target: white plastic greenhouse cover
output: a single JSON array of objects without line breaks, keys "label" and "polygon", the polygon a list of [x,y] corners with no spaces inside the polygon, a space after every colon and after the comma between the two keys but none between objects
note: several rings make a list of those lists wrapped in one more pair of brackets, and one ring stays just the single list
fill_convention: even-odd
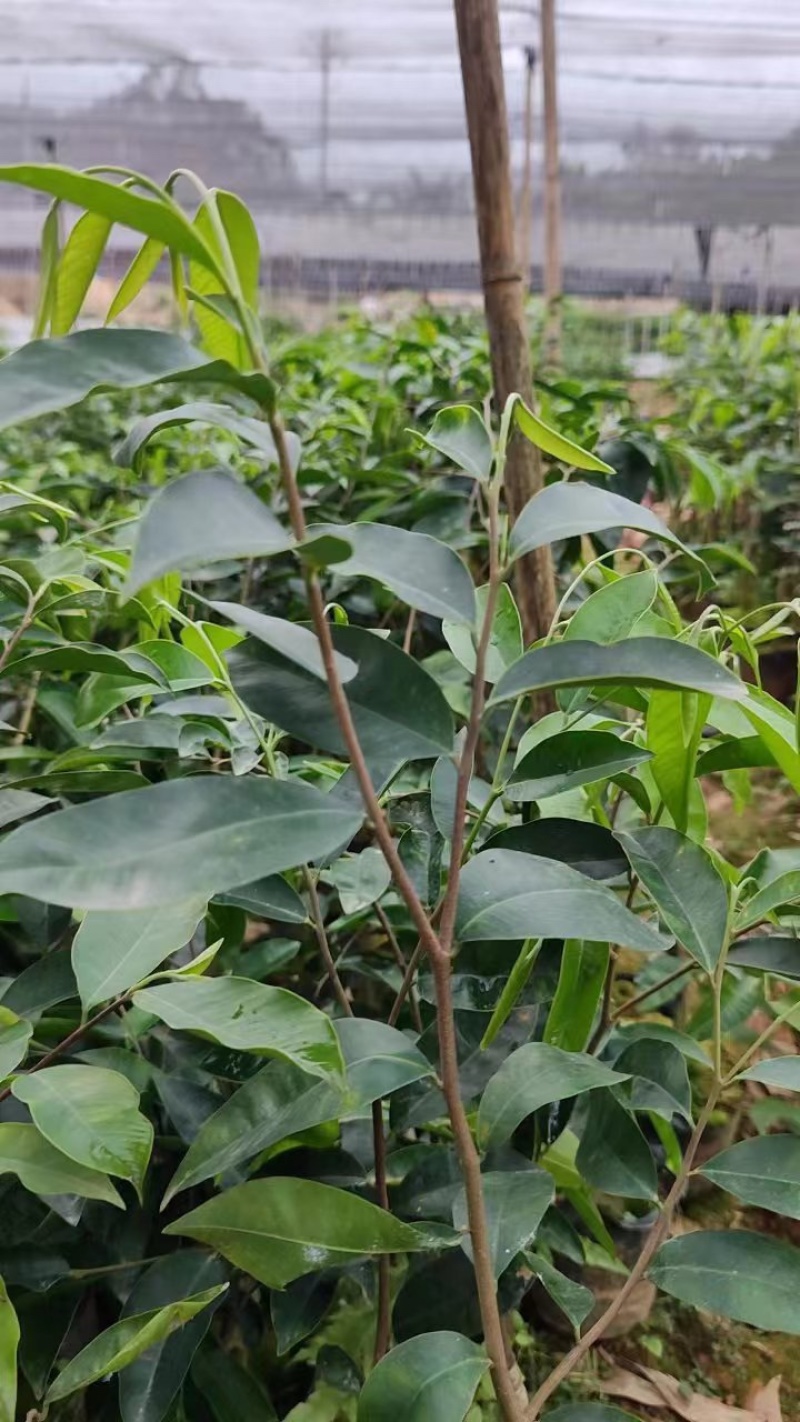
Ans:
[{"label": "white plastic greenhouse cover", "polygon": [[[461,263],[474,257],[469,166],[451,0],[113,0],[0,0],[0,162],[53,156],[72,163],[123,162],[163,177],[176,164],[191,165],[210,180],[236,186],[254,207],[269,250],[285,258],[352,257]],[[728,279],[800,282],[800,0],[582,0],[557,0],[567,262],[689,276],[697,270],[696,231],[715,229],[715,257]],[[526,46],[539,47],[535,0],[500,0],[514,172],[521,172]],[[40,210],[27,196],[0,189],[1,248],[32,245]],[[541,170],[539,98],[537,93],[535,162]],[[533,256],[540,247],[534,202]]]}]

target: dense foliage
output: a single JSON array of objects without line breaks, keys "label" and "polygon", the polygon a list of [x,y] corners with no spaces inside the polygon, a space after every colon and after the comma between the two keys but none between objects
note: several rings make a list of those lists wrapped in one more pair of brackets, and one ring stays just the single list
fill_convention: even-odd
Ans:
[{"label": "dense foliage", "polygon": [[[681,540],[641,498],[694,447],[637,422],[621,389],[551,382],[536,416],[516,397],[489,420],[486,354],[473,325],[426,315],[391,333],[350,322],[324,343],[263,329],[258,314],[258,243],[247,211],[233,195],[201,188],[193,217],[166,191],[42,167],[0,171],[86,211],[59,253],[53,213],[45,225],[41,338],[0,362],[3,740],[0,864],[0,1181],[6,1226],[0,1246],[0,1419],[227,1422],[278,1417],[300,1422],[588,1418],[587,1405],[552,1398],[645,1275],[673,1299],[760,1327],[798,1333],[799,1250],[747,1229],[669,1235],[717,1104],[740,1096],[749,1080],[800,1088],[799,1058],[769,1052],[795,1011],[800,855],[763,852],[741,870],[708,845],[703,777],[774,766],[800,790],[795,716],[737,673],[754,635],[712,601],[704,549]],[[140,231],[145,242],[113,305],[118,315],[169,249],[177,295],[195,335],[113,328],[70,333],[114,220]],[[797,1219],[800,1139],[787,1134],[753,1136],[703,1159],[703,1177],[744,1202]],[[563,596],[544,643],[525,649],[512,589],[516,561],[545,542],[555,546]],[[548,461],[549,481],[510,529],[503,508],[503,463],[510,438],[531,438]],[[548,1376],[539,1375],[519,1310],[555,1314],[575,1346]],[[587,1284],[587,1265],[619,1278],[613,1303],[598,1303]],[[653,1220],[636,1260],[620,1252],[625,1222]],[[620,529],[639,531],[638,547],[620,551]],[[746,1025],[758,1006],[766,1024],[756,1039]],[[531,723],[544,694],[554,709]],[[700,617],[684,616],[702,588]]]}]

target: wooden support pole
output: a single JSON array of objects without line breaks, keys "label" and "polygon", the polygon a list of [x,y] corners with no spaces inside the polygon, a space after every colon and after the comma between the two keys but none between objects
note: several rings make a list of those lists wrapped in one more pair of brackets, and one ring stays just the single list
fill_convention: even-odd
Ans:
[{"label": "wooden support pole", "polygon": [[[509,394],[517,392],[529,403],[532,399],[532,373],[515,227],[506,100],[502,64],[497,0],[454,0],[473,174],[482,281],[496,405],[501,410]],[[550,549],[545,546],[517,563],[515,590],[528,643],[547,633],[555,611],[555,587]],[[530,498],[542,487],[542,469],[538,451],[519,434],[510,441],[504,486],[510,515],[514,521]]]},{"label": "wooden support pole", "polygon": [[523,296],[528,291],[530,284],[532,257],[531,241],[532,227],[534,107],[535,76],[537,53],[533,47],[529,46],[524,50],[526,64],[525,75],[524,146],[523,168],[518,217],[520,261],[522,268]]},{"label": "wooden support pole", "polygon": [[561,236],[561,178],[560,171],[555,0],[541,0],[541,43],[543,90],[543,114],[545,161],[545,255],[544,268],[545,336],[544,352],[546,365],[551,367],[560,365],[561,349],[562,265]]}]

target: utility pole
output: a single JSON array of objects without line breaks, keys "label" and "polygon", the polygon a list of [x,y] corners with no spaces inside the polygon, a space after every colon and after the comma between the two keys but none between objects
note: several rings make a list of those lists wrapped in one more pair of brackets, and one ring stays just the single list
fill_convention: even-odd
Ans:
[{"label": "utility pole", "polygon": [[562,284],[561,218],[561,188],[557,83],[557,64],[555,0],[541,0],[541,43],[543,82],[543,114],[545,157],[545,250],[544,273],[545,321],[545,357],[548,367],[560,364]]},{"label": "utility pole", "polygon": [[[497,0],[454,0],[472,165],[484,303],[489,336],[495,403],[501,410],[510,393],[519,393],[527,402],[532,400],[532,375],[514,211],[507,110],[502,61]],[[543,637],[548,631],[555,612],[555,586],[550,548],[546,545],[517,563],[515,587],[527,642]],[[505,474],[505,491],[511,520],[515,520],[531,497],[543,486],[542,468],[538,450],[518,434],[510,442]]]},{"label": "utility pole", "polygon": [[529,289],[532,257],[531,244],[533,184],[534,93],[537,52],[533,46],[527,46],[524,51],[525,65],[524,153],[519,215],[519,235],[520,259],[522,267],[523,293]]}]

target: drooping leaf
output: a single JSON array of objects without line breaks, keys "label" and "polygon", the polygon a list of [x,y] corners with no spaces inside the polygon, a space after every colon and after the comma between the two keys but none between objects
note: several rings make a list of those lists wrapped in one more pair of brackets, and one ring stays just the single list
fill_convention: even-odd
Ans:
[{"label": "drooping leaf", "polygon": [[530,441],[544,452],[571,466],[612,475],[616,472],[611,466],[554,429],[531,411],[518,395],[510,397],[514,400],[513,414],[516,422],[522,432]]},{"label": "drooping leaf", "polygon": [[208,357],[173,334],[161,331],[104,328],[81,331],[60,338],[34,341],[0,360],[0,428],[75,405],[91,395],[109,390],[136,389],[162,381],[186,380],[227,383],[257,396],[265,394],[269,383],[264,376],[243,376],[221,361],[209,362]]},{"label": "drooping leaf", "polygon": [[[247,1182],[211,1199],[165,1228],[165,1234],[190,1237],[206,1244],[269,1287],[279,1288],[313,1269],[354,1262],[363,1256],[420,1251],[431,1247],[431,1235],[398,1220],[364,1199],[333,1187],[298,1178],[271,1177]],[[441,1235],[436,1242],[452,1242]]]},{"label": "drooping leaf", "polygon": [[378,581],[410,606],[439,618],[446,618],[470,625],[475,622],[476,610],[474,587],[465,565],[452,549],[428,535],[378,523],[361,522],[343,525],[311,525],[308,536],[331,535],[342,538],[351,546],[352,552],[348,558],[337,563],[336,573],[344,577],[366,577]]},{"label": "drooping leaf", "polygon": [[98,1199],[122,1208],[123,1201],[108,1177],[98,1169],[88,1168],[57,1149],[31,1124],[15,1122],[1,1122],[0,1127],[0,1174],[14,1173],[24,1188],[39,1196],[74,1195],[87,1199]]},{"label": "drooping leaf", "polygon": [[603,1089],[592,1093],[589,1101],[588,1118],[581,1137],[576,1160],[579,1172],[589,1184],[609,1194],[648,1200],[655,1198],[657,1193],[657,1176],[652,1154],[645,1138],[632,1115],[622,1106],[610,1090]]},{"label": "drooping leaf", "polygon": [[686,553],[690,552],[652,510],[601,487],[578,481],[555,483],[547,486],[531,498],[514,524],[509,541],[510,556],[515,560],[542,546],[565,539],[622,527],[632,528],[649,534]]},{"label": "drooping leaf", "polygon": [[663,826],[648,826],[636,831],[617,835],[635,872],[655,902],[662,917],[679,942],[709,972],[715,968],[726,941],[728,910],[727,892],[719,872],[707,852],[700,846],[676,831]]},{"label": "drooping leaf", "polygon": [[492,694],[488,705],[496,705],[535,690],[568,686],[609,686],[630,684],[638,688],[652,686],[673,690],[683,688],[706,692],[727,699],[740,700],[747,694],[745,686],[733,674],[707,654],[692,646],[663,638],[641,637],[607,646],[578,640],[570,640],[536,648],[528,652],[503,675]]},{"label": "drooping leaf", "polygon": [[165,1193],[162,1208],[178,1193],[214,1176],[223,1174],[286,1139],[337,1117],[343,1105],[343,1084],[313,1076],[286,1060],[278,1060],[269,1064],[239,1088],[204,1124],[178,1167]]},{"label": "drooping leaf", "polygon": [[535,801],[608,778],[650,759],[651,752],[638,747],[610,732],[595,730],[572,730],[555,734],[538,743],[517,763],[505,787],[506,796],[515,801]]},{"label": "drooping leaf", "polygon": [[[274,464],[278,458],[268,422],[243,414],[232,407],[207,401],[197,401],[156,412],[138,420],[132,427],[125,439],[115,450],[114,458],[116,465],[141,469],[146,448],[151,439],[163,430],[194,423],[208,424],[234,434],[260,454],[268,464]],[[294,463],[299,460],[299,442],[294,434],[287,432],[286,437]]]},{"label": "drooping leaf", "polygon": [[699,1173],[747,1204],[773,1211],[792,1219],[800,1219],[800,1138],[794,1135],[765,1135],[741,1141],[707,1161]]},{"label": "drooping leaf", "polygon": [[607,944],[581,940],[569,940],[564,943],[557,987],[545,1025],[543,1041],[566,1051],[583,1051],[587,1046],[608,970],[609,949]]},{"label": "drooping leaf", "polygon": [[349,1096],[359,1109],[414,1082],[434,1073],[433,1065],[404,1033],[384,1023],[364,1018],[352,1017],[337,1020],[335,1025],[345,1062]]},{"label": "drooping leaf", "polygon": [[[483,1174],[482,1182],[492,1266],[495,1279],[499,1278],[517,1254],[534,1239],[546,1211],[553,1202],[554,1190],[552,1178],[546,1171],[533,1168],[529,1170],[488,1172]],[[453,1206],[453,1224],[463,1235],[462,1247],[472,1259],[472,1250],[468,1227],[466,1193],[463,1187],[456,1196]]]},{"label": "drooping leaf", "polygon": [[613,892],[563,863],[507,849],[484,849],[465,866],[460,883],[456,936],[462,941],[537,937],[580,938],[621,944],[645,952],[660,952],[669,944],[622,905]]},{"label": "drooping leaf", "polygon": [[736,915],[736,924],[737,932],[741,932],[761,922],[784,905],[795,903],[800,899],[800,870],[790,870],[771,881],[747,900]]},{"label": "drooping leaf", "polygon": [[17,1078],[12,1087],[14,1096],[28,1106],[35,1126],[56,1150],[92,1171],[105,1173],[131,1181],[140,1194],[153,1143],[153,1124],[139,1112],[139,1093],[125,1077],[102,1067],[69,1064],[48,1067],[30,1075]]},{"label": "drooping leaf", "polygon": [[189,942],[206,910],[205,899],[194,899],[156,908],[118,912],[91,911],[82,920],[72,946],[72,962],[81,999],[85,1010],[119,995],[144,978],[170,956]]},{"label": "drooping leaf", "polygon": [[165,782],[139,790],[121,792],[23,824],[4,840],[0,854],[0,893],[21,893],[50,902],[116,911],[143,908],[200,895],[212,895],[321,857],[347,842],[360,823],[360,811],[297,781],[206,775]]},{"label": "drooping leaf", "polygon": [[646,722],[647,744],[654,757],[649,768],[660,794],[677,830],[684,834],[688,831],[697,755],[703,729],[712,701],[709,696],[683,691],[678,700],[673,693],[654,690],[649,699]]},{"label": "drooping leaf", "polygon": [[738,966],[792,979],[800,977],[800,939],[773,935],[747,937],[733,947],[729,953],[726,962],[732,966]]},{"label": "drooping leaf", "polygon": [[107,217],[87,211],[75,223],[64,245],[57,270],[55,298],[51,316],[51,332],[54,337],[66,335],[71,329],[80,312],[103,255],[113,225]]},{"label": "drooping leaf", "polygon": [[670,1123],[676,1113],[692,1124],[692,1093],[685,1060],[676,1044],[669,1041],[643,1037],[630,1043],[615,1060],[614,1068],[631,1076],[629,1104],[634,1111],[646,1111],[658,1114]]},{"label": "drooping leaf", "polygon": [[170,572],[187,572],[219,560],[272,555],[287,550],[295,542],[257,495],[226,471],[207,469],[188,474],[164,486],[149,503],[141,520],[125,594],[131,598],[143,587]]},{"label": "drooping leaf", "polygon": [[[321,680],[326,681],[326,674],[318,641],[315,634],[309,629],[284,619],[270,616],[238,604],[212,601],[209,605],[224,617],[235,623],[263,643]],[[344,683],[351,681],[359,669],[354,661],[337,652],[335,658],[340,680]]]},{"label": "drooping leaf", "polygon": [[197,1033],[233,1050],[278,1056],[315,1075],[324,1076],[341,1072],[342,1062],[337,1039],[329,1018],[313,1005],[286,989],[258,983],[246,978],[216,977],[164,983],[138,991],[133,998],[135,1006],[157,1017],[173,1029]]},{"label": "drooping leaf", "polygon": [[481,416],[468,405],[451,405],[438,412],[428,433],[419,437],[474,478],[483,482],[488,480],[491,474],[493,462],[493,450],[490,434]]},{"label": "drooping leaf", "polygon": [[474,1343],[457,1333],[443,1331],[420,1335],[396,1346],[372,1371],[359,1397],[357,1422],[424,1422],[462,1422],[470,1408],[477,1386],[489,1366],[487,1357]]},{"label": "drooping leaf", "polygon": [[165,249],[163,242],[155,238],[147,237],[132,260],[109,307],[104,324],[110,324],[129,307],[140,293],[163,259]]},{"label": "drooping leaf", "polygon": [[33,1030],[32,1023],[19,1017],[7,1006],[0,1005],[0,1082],[9,1075],[25,1058]]},{"label": "drooping leaf", "polygon": [[[398,769],[406,760],[431,759],[452,752],[453,717],[438,684],[408,655],[370,631],[352,626],[333,626],[331,630],[336,650],[356,663],[359,670],[346,689],[356,729],[368,763],[392,764]],[[247,645],[232,652],[229,659],[233,685],[246,704],[265,719],[316,748],[346,757],[347,750],[325,686],[316,678],[270,648]]]},{"label": "drooping leaf", "polygon": [[17,1391],[17,1353],[20,1336],[20,1329],[17,1315],[9,1298],[4,1281],[0,1277],[0,1422],[14,1422],[16,1413]]},{"label": "drooping leaf", "polygon": [[526,1255],[526,1261],[549,1295],[569,1320],[576,1331],[595,1305],[594,1295],[588,1287],[565,1275],[540,1254],[528,1251]]},{"label": "drooping leaf", "polygon": [[[120,1411],[122,1422],[162,1422],[181,1386],[193,1358],[209,1327],[214,1307],[212,1303],[179,1329],[161,1340],[125,1368],[120,1377]],[[226,1281],[226,1271],[219,1260],[197,1251],[187,1250],[164,1256],[146,1269],[137,1280],[123,1307],[123,1319],[152,1312],[165,1306],[175,1304],[215,1287],[224,1289]]]},{"label": "drooping leaf", "polygon": [[671,1240],[662,1246],[649,1269],[649,1275],[658,1288],[685,1303],[763,1329],[800,1335],[800,1314],[797,1308],[798,1289],[800,1285],[800,1250],[770,1237],[746,1231],[728,1229],[696,1231]]},{"label": "drooping leaf", "polygon": [[625,1076],[612,1070],[592,1057],[576,1052],[569,1052],[545,1043],[528,1043],[517,1048],[507,1059],[489,1082],[483,1094],[478,1113],[478,1140],[483,1149],[498,1145],[509,1139],[523,1119],[543,1106],[603,1087],[608,1087],[626,1081]]},{"label": "drooping leaf", "polygon": [[750,686],[741,708],[745,718],[756,731],[764,744],[796,792],[800,792],[800,751],[798,750],[795,719],[790,710],[758,687]]},{"label": "drooping leaf", "polygon": [[[485,664],[485,680],[492,684],[523,654],[523,640],[520,614],[508,584],[504,583],[499,587]],[[470,673],[475,671],[477,646],[486,612],[489,588],[485,585],[475,590],[477,613],[474,626],[470,627],[465,622],[446,619],[442,624],[442,632],[454,656]]]},{"label": "drooping leaf", "polygon": [[92,1382],[120,1371],[148,1350],[194,1318],[224,1293],[228,1285],[222,1284],[152,1311],[122,1319],[99,1335],[67,1364],[48,1390],[45,1401],[49,1405],[87,1387]]},{"label": "drooping leaf", "polygon": [[278,1356],[284,1355],[315,1330],[330,1308],[336,1291],[337,1275],[335,1270],[312,1273],[301,1277],[281,1291],[273,1291],[270,1300],[270,1310]]}]

